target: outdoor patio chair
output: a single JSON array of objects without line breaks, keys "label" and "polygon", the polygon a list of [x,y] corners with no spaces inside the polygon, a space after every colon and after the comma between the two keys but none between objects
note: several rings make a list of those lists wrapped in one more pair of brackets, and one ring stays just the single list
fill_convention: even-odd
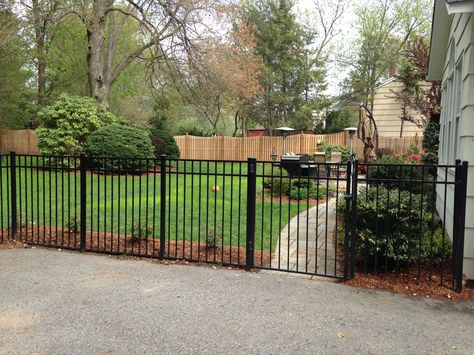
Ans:
[{"label": "outdoor patio chair", "polygon": [[320,178],[326,178],[327,176],[327,167],[325,163],[326,163],[326,153],[324,152],[315,152],[314,155],[314,163],[317,164],[318,172],[317,176]]},{"label": "outdoor patio chair", "polygon": [[342,153],[340,152],[331,152],[330,161],[327,163],[336,164],[340,164],[342,161]]},{"label": "outdoor patio chair", "polygon": [[328,165],[328,169],[330,174],[333,173],[339,177],[340,173],[346,171],[345,167],[341,166],[338,167],[336,164],[341,164],[342,162],[342,153],[340,152],[331,152],[330,161],[327,162],[332,165]]}]

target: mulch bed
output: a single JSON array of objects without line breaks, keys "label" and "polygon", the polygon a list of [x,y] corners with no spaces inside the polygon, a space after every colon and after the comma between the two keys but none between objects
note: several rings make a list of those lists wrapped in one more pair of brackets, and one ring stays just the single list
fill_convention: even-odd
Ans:
[{"label": "mulch bed", "polygon": [[414,265],[407,271],[398,273],[392,272],[370,274],[360,273],[356,273],[355,278],[344,282],[348,285],[361,288],[386,290],[395,293],[421,297],[447,299],[455,301],[461,301],[470,299],[472,295],[472,289],[464,286],[461,293],[455,292],[452,287],[452,274],[444,272],[443,277],[443,283],[441,283],[441,276],[439,272],[433,272],[430,280],[430,275],[429,270],[425,267],[420,267],[420,276],[418,279],[418,267]]},{"label": "mulch bed", "polygon": [[21,248],[24,247],[24,243],[18,242],[19,241],[7,240],[9,241],[5,240],[2,243],[0,240],[0,250],[5,249]]},{"label": "mulch bed", "polygon": [[[246,247],[228,246],[211,248],[202,243],[179,240],[167,240],[165,244],[165,258],[191,261],[196,262],[209,262],[226,265],[246,266]],[[129,255],[144,257],[159,257],[160,243],[159,239],[148,238],[150,239],[133,240],[129,235],[91,232],[87,230],[86,237],[86,251],[110,253],[110,254]],[[80,250],[80,237],[79,233],[73,233],[61,228],[37,227],[28,226],[28,228],[24,227],[18,230],[17,237],[20,246],[26,244],[45,246],[49,247]],[[254,258],[256,266],[268,266],[270,263],[270,252],[255,250]]]}]

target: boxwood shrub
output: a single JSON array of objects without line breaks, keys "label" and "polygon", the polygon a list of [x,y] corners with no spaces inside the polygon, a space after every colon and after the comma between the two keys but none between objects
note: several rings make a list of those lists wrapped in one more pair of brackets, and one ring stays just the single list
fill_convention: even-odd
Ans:
[{"label": "boxwood shrub", "polygon": [[[404,190],[399,191],[381,186],[366,188],[359,188],[356,218],[358,235],[357,246],[357,256],[360,261],[367,257],[369,263],[377,261],[378,265],[382,265],[386,262],[390,265],[415,262],[419,260],[422,262],[430,259],[435,262],[444,262],[449,256],[451,245],[447,235],[443,236],[440,220],[429,209],[423,199],[423,210],[421,196]],[[339,212],[343,217],[345,204],[341,202]]]},{"label": "boxwood shrub", "polygon": [[137,172],[145,170],[153,165],[153,160],[137,160],[133,158],[147,158],[151,159],[155,158],[154,153],[154,148],[146,130],[135,126],[129,126],[118,124],[110,124],[99,129],[90,134],[86,141],[85,146],[86,153],[92,157],[126,158],[128,159],[106,159],[92,158],[93,165],[98,168],[115,171],[120,170],[128,172]]}]

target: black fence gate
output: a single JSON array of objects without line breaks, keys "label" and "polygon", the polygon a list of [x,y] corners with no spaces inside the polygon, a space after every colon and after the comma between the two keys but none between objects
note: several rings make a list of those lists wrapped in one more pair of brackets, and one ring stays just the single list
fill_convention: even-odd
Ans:
[{"label": "black fence gate", "polygon": [[291,162],[282,167],[281,162],[233,161],[204,161],[173,159],[128,159],[124,158],[18,155],[13,153],[0,157],[0,242],[15,239],[29,244],[102,253],[184,260],[315,275],[342,279],[353,278],[357,272],[380,272],[418,273],[420,281],[451,282],[456,289],[461,288],[467,170],[467,163],[450,166],[383,164]]}]

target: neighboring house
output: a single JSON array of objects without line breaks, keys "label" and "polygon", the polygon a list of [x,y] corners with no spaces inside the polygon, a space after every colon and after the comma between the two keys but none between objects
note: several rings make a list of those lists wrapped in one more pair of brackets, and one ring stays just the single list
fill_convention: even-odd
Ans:
[{"label": "neighboring house", "polygon": [[[466,226],[464,256],[464,272],[468,278],[474,279],[474,167],[474,24],[474,0],[435,0],[428,76],[427,80],[442,80],[442,92],[440,126],[440,141],[439,160],[440,164],[454,164],[456,159],[469,160],[468,194],[466,218]],[[453,216],[451,207],[447,212],[446,220],[447,230],[452,232]],[[437,200],[440,207],[444,202],[444,188],[439,188]],[[447,194],[448,207],[452,205],[453,197],[453,190],[452,185]],[[438,169],[438,180],[444,180],[446,172],[444,169]],[[453,180],[454,171],[448,168],[449,180]]]},{"label": "neighboring house", "polygon": [[[377,125],[379,136],[384,137],[411,137],[423,134],[423,129],[419,127],[415,124],[410,122],[401,120],[402,114],[402,103],[396,99],[394,94],[402,91],[404,86],[402,82],[396,78],[394,70],[392,68],[390,77],[379,84],[375,90],[374,101],[373,115]],[[347,99],[332,106],[332,110],[342,110],[342,109],[359,112],[359,102],[354,99]],[[422,115],[409,107],[408,113],[417,120],[421,119]]]}]

